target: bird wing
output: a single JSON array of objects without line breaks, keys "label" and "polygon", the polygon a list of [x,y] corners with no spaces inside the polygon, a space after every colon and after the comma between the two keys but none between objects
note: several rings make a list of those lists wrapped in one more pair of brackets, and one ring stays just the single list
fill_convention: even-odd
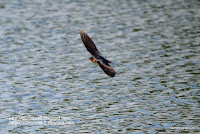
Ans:
[{"label": "bird wing", "polygon": [[95,56],[96,55],[102,56],[102,55],[98,50],[94,43],[88,35],[81,30],[80,29],[80,34],[82,41],[86,48],[91,54],[91,55]]},{"label": "bird wing", "polygon": [[113,77],[114,77],[116,73],[114,69],[110,66],[109,65],[108,63],[104,63],[103,61],[103,63],[99,61],[97,61],[97,62],[102,69],[108,76]]}]

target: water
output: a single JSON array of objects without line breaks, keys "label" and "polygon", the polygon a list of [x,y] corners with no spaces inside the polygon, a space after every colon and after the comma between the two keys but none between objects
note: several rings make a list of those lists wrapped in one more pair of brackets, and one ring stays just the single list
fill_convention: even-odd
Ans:
[{"label": "water", "polygon": [[[196,0],[191,1],[187,0],[173,0],[163,1],[157,0],[153,1],[149,0],[134,0],[118,1],[114,0],[106,1],[93,1],[79,0],[75,1],[63,0],[51,0],[47,1],[43,0],[8,0],[6,1],[0,0],[0,86],[1,90],[0,97],[0,103],[1,133],[101,133],[196,133],[200,132],[199,115],[200,61],[200,48],[199,44],[200,40],[200,2]],[[109,77],[95,64],[88,60],[90,56],[82,44],[79,33],[80,29],[84,30],[93,40],[102,54],[109,60],[116,63],[112,65],[118,74],[113,78]],[[21,118],[24,117],[69,117],[73,125],[11,125],[9,122],[11,117]],[[171,127],[189,127],[192,129],[180,129]]]}]

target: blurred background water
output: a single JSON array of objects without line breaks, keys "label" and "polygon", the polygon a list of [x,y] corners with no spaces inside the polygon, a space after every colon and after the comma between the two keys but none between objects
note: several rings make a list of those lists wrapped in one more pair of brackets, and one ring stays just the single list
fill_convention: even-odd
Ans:
[{"label": "blurred background water", "polygon": [[[199,124],[200,106],[200,94],[199,90],[200,86],[200,0],[168,0],[164,1],[160,0],[96,0],[92,1],[86,0],[5,0],[0,0],[0,103],[1,133],[109,133],[196,133],[200,132]],[[80,29],[84,30],[93,40],[103,55],[109,60],[118,63],[112,65],[118,74],[113,78],[108,77],[97,65],[88,60],[90,56],[82,44],[79,33]],[[74,122],[75,126],[67,125],[56,126],[38,125],[8,125],[9,117],[37,117],[37,116],[60,117],[69,117]],[[170,129],[170,127],[195,127],[192,129]]]}]

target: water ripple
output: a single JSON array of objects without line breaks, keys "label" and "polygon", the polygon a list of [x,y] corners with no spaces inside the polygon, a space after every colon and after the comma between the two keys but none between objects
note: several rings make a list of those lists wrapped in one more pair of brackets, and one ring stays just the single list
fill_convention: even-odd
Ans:
[{"label": "water ripple", "polygon": [[[0,9],[1,13],[0,18],[1,23],[0,36],[0,81],[1,121],[2,133],[109,133],[196,133],[200,132],[199,123],[199,105],[200,71],[199,22],[200,18],[199,11],[200,1],[179,1],[169,0],[164,2],[158,1],[140,1],[136,0],[114,1],[94,1],[80,0],[74,1],[68,0],[64,1],[60,0],[55,1],[27,0],[0,1]],[[116,77],[110,78],[95,64],[91,63],[88,59],[90,55],[84,47],[81,41],[79,33],[80,29],[84,30],[92,38],[103,55],[110,60],[117,73]],[[59,126],[54,125],[8,125],[8,119],[11,117],[39,117],[37,116],[60,117],[70,117],[72,122],[76,125]],[[193,127],[193,129],[170,129],[170,127]]]}]

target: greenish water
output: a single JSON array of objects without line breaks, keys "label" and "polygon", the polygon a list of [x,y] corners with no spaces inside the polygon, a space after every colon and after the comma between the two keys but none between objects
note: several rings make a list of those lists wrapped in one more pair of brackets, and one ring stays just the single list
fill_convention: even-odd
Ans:
[{"label": "greenish water", "polygon": [[[80,0],[73,1],[67,0],[34,0],[8,0],[6,1],[0,0],[0,105],[0,133],[7,133],[123,133],[196,133],[200,132],[200,122],[199,124],[200,107],[199,103],[200,97],[200,7],[200,2],[197,0],[169,0],[165,1],[157,0],[127,0],[123,1],[111,0],[94,1]],[[108,77],[97,65],[88,60],[90,56],[81,41],[79,33],[80,29],[84,30],[93,40],[102,54],[109,60],[117,63],[112,65],[118,74],[113,78]],[[9,122],[11,117],[21,118],[26,117],[69,117],[73,125],[11,125]],[[172,128],[173,127],[181,127],[182,129]],[[190,129],[183,129],[184,127],[190,127]]]}]

